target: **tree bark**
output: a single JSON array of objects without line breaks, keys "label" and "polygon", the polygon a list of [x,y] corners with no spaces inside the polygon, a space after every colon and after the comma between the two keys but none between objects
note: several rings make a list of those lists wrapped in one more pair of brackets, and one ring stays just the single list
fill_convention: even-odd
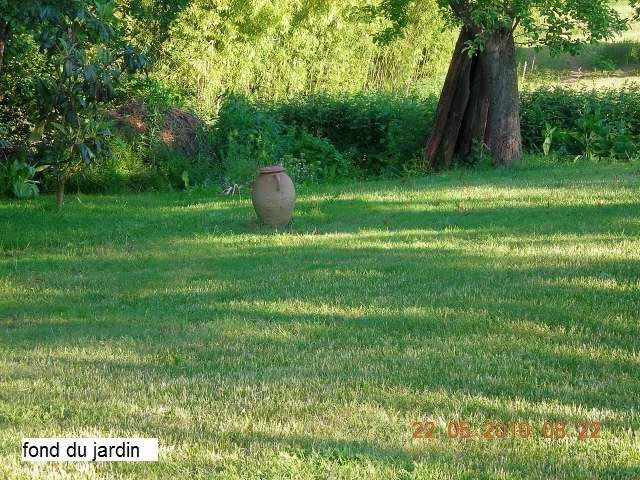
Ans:
[{"label": "tree bark", "polygon": [[63,206],[64,200],[65,181],[64,178],[59,177],[57,182],[56,201],[56,205],[58,210],[61,210]]},{"label": "tree bark", "polygon": [[489,100],[489,116],[486,137],[488,146],[494,159],[495,164],[501,166],[510,166],[522,158],[522,148],[517,68],[513,32],[509,30],[496,32],[487,39],[484,52],[480,57],[482,66],[485,71],[486,84]]},{"label": "tree bark", "polygon": [[0,75],[1,77],[4,64],[4,54],[6,46],[9,36],[10,32],[10,28],[8,24],[0,19]]},{"label": "tree bark", "polygon": [[484,70],[481,62],[476,60],[473,65],[473,71],[471,75],[471,85],[470,99],[465,116],[465,120],[463,124],[458,143],[458,155],[464,156],[468,156],[476,145],[480,145],[485,143],[485,134],[487,126],[489,108],[490,104],[485,78]]},{"label": "tree bark", "polygon": [[[473,37],[467,29],[463,28],[460,33],[439,100],[432,132],[424,152],[425,159],[434,167],[443,166],[450,166],[455,150],[455,145],[459,132],[468,100],[472,59],[464,51],[466,42]],[[450,146],[454,145],[453,152]]]},{"label": "tree bark", "polygon": [[496,165],[508,166],[519,160],[522,156],[518,90],[514,40],[511,30],[504,29],[492,34],[487,40],[483,51],[472,57],[464,50],[467,41],[473,38],[471,31],[463,27],[458,40],[439,102],[433,129],[425,150],[425,159],[435,168],[450,166],[454,158],[463,158],[469,156],[475,146],[484,144],[490,151]]}]

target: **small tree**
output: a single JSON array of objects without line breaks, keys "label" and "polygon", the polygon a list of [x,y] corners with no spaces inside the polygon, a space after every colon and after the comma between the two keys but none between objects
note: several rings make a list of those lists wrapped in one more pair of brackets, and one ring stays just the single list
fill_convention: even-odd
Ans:
[{"label": "small tree", "polygon": [[[516,36],[521,42],[537,47],[547,45],[553,52],[566,51],[575,55],[584,44],[607,39],[627,28],[628,22],[621,18],[609,0],[438,0],[441,10],[451,23],[461,29],[440,99],[433,130],[425,150],[425,158],[434,167],[450,165],[455,156],[468,156],[474,145],[487,145],[497,165],[508,166],[522,158],[522,145],[520,127],[517,68],[515,54]],[[411,9],[421,9],[422,0],[382,0],[377,12],[391,19],[393,23],[392,32],[397,34],[409,20]],[[637,0],[630,0],[631,6],[637,6]]]},{"label": "small tree", "polygon": [[32,137],[39,145],[41,153],[55,179],[57,187],[56,199],[58,208],[63,206],[65,181],[84,166],[92,162],[101,152],[110,133],[103,119],[101,108],[115,97],[117,87],[124,73],[132,73],[147,67],[146,60],[121,41],[116,30],[115,6],[112,1],[100,1],[68,0],[53,3],[39,2],[32,17],[36,17],[39,25],[36,32],[40,44],[46,55],[46,66],[37,80],[39,100],[38,124]]}]

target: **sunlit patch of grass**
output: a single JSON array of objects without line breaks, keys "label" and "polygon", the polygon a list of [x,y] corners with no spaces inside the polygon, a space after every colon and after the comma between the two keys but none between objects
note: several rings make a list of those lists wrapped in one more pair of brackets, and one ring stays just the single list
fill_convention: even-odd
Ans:
[{"label": "sunlit patch of grass", "polygon": [[[640,475],[639,397],[640,337],[640,169],[637,164],[581,163],[559,166],[533,161],[513,170],[451,171],[425,178],[301,188],[294,225],[279,232],[257,225],[249,198],[220,198],[209,192],[83,197],[57,214],[51,198],[0,204],[0,477],[12,478],[183,478],[634,478]],[[25,436],[147,436],[160,438],[161,460],[158,464],[20,464],[18,442]],[[479,434],[487,421],[529,420],[537,429],[530,439],[447,439],[446,432],[450,420],[467,420]],[[586,442],[575,439],[575,425],[584,419],[603,422],[601,439]],[[566,421],[574,435],[560,440],[543,439],[540,429],[545,420]],[[412,440],[412,421],[433,419],[442,434],[434,440]]]}]

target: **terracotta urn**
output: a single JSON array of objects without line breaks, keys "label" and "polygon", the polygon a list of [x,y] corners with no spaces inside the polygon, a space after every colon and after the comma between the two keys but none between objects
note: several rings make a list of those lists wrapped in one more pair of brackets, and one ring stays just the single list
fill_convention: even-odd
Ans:
[{"label": "terracotta urn", "polygon": [[294,208],[296,195],[294,185],[291,179],[287,174],[286,170],[281,166],[269,166],[259,170],[259,174],[253,186],[252,197],[252,201],[257,214],[261,222],[267,225],[278,227],[286,226],[291,220]]}]

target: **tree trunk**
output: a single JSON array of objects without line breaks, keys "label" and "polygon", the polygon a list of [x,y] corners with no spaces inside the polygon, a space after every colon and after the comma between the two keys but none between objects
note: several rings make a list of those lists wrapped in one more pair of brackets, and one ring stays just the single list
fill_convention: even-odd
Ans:
[{"label": "tree trunk", "polygon": [[[1,20],[0,21],[0,80],[3,74],[4,60],[6,45],[8,41],[10,33],[10,28],[9,24]],[[0,90],[0,102],[4,100],[4,96],[5,94],[4,90]]]},{"label": "tree trunk", "polygon": [[492,154],[496,165],[509,166],[518,161],[522,158],[522,149],[517,69],[515,53],[515,43],[511,29],[504,31],[498,31],[487,39],[485,46],[485,50],[480,57],[483,68],[485,72],[486,84],[489,100],[489,116],[486,135],[487,144]]},{"label": "tree trunk", "polygon": [[491,36],[487,41],[483,52],[471,57],[464,51],[467,41],[473,38],[473,34],[464,27],[459,37],[441,95],[431,136],[425,149],[425,158],[434,168],[449,167],[455,157],[462,158],[469,156],[475,146],[484,144],[490,151],[496,165],[508,166],[520,159],[522,155],[517,77],[514,40],[510,30],[500,31]]},{"label": "tree trunk", "polygon": [[485,134],[487,126],[489,108],[490,104],[486,85],[484,69],[482,63],[477,59],[473,64],[473,70],[471,74],[471,84],[470,99],[468,104],[462,129],[459,136],[457,150],[459,155],[464,156],[468,156],[476,146],[479,146],[485,143]]},{"label": "tree trunk", "polygon": [[4,54],[10,31],[9,25],[5,21],[0,20],[0,75],[1,77],[4,64]]},{"label": "tree trunk", "polygon": [[472,59],[464,51],[466,42],[473,37],[464,27],[460,33],[448,71],[438,105],[431,135],[425,149],[425,158],[433,167],[444,166],[450,166],[455,150],[456,143],[470,94],[469,90]]},{"label": "tree trunk", "polygon": [[63,177],[59,177],[57,183],[56,200],[57,210],[61,210],[63,206],[64,200],[65,181]]}]

